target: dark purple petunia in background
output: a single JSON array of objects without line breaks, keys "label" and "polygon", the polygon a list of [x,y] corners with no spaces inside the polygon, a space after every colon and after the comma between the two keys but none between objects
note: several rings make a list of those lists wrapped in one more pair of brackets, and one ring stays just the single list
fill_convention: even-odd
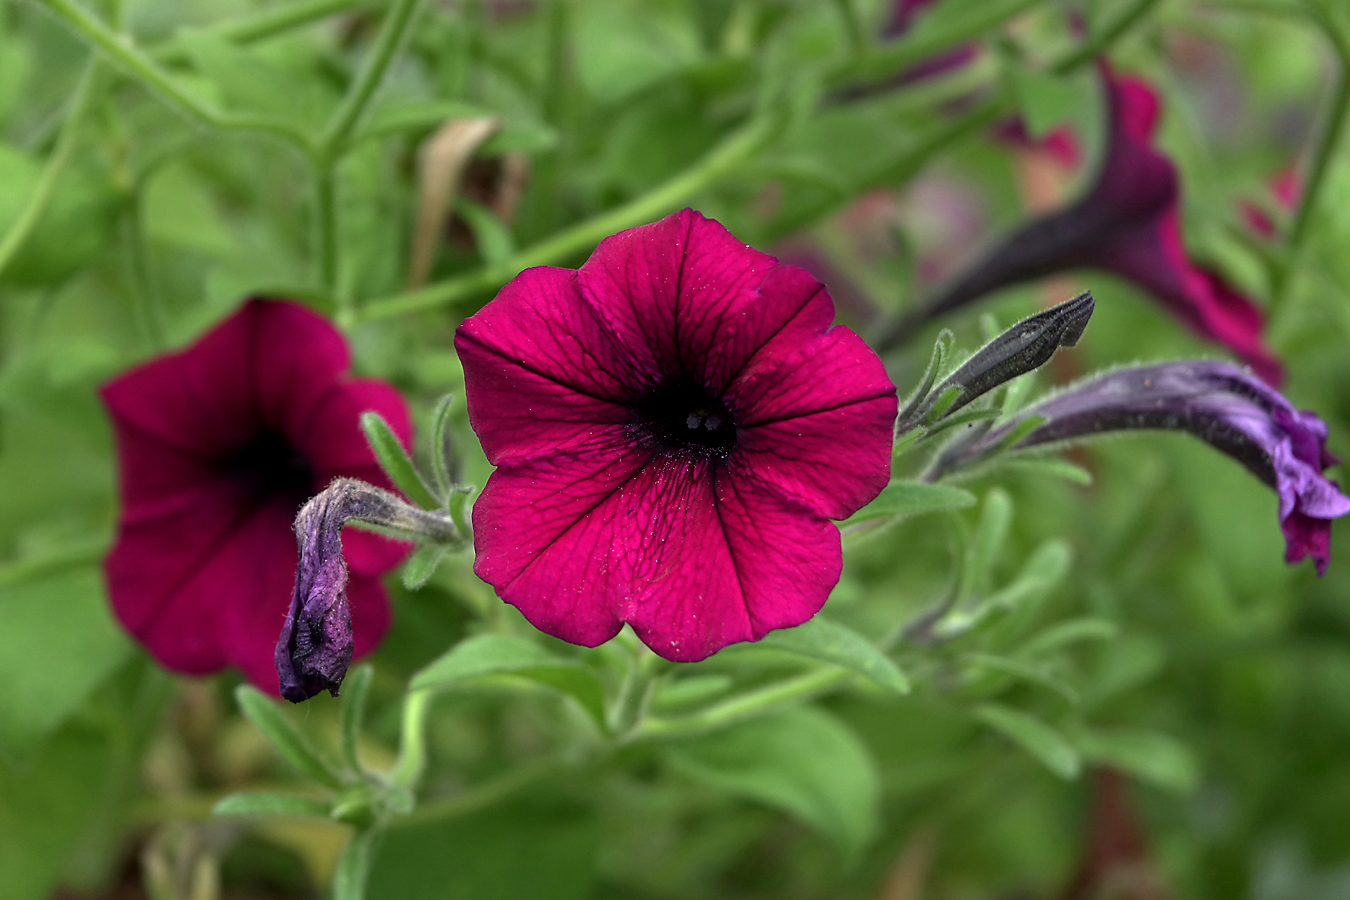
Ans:
[{"label": "dark purple petunia in background", "polygon": [[1158,96],[1143,79],[1117,76],[1103,63],[1101,69],[1108,96],[1110,119],[1107,154],[1094,186],[1080,202],[1021,227],[950,284],[935,300],[905,318],[880,340],[880,346],[889,347],[909,338],[923,324],[1003,288],[1080,267],[1108,270],[1140,286],[1196,334],[1229,348],[1272,385],[1281,383],[1281,366],[1262,339],[1264,313],[1214,272],[1190,262],[1182,242],[1179,224],[1179,183],[1174,164],[1150,145],[1159,110]]},{"label": "dark purple petunia in background", "polygon": [[[344,339],[324,318],[292,302],[252,300],[188,349],[150,361],[107,384],[101,391],[117,438],[122,508],[117,540],[105,564],[111,603],[119,619],[159,662],[178,673],[202,675],[235,665],[259,688],[276,695],[279,687],[273,656],[295,579],[297,555],[291,528],[297,509],[339,474],[390,486],[364,439],[358,419],[365,410],[379,411],[406,444],[412,434],[407,408],[393,388],[381,382],[348,378],[350,358]],[[345,542],[356,655],[368,653],[384,635],[389,621],[387,595],[378,578],[401,561],[409,546],[370,533],[353,533]]]},{"label": "dark purple petunia in background", "polygon": [[1017,449],[1123,430],[1160,429],[1190,432],[1239,462],[1278,493],[1281,528],[1286,541],[1286,561],[1293,563],[1311,555],[1320,575],[1328,563],[1331,520],[1350,513],[1350,500],[1322,472],[1340,461],[1326,449],[1327,427],[1314,413],[1297,410],[1283,395],[1241,368],[1224,362],[1193,360],[1117,369],[1079,384],[1029,408],[972,444],[957,448],[959,454],[945,462],[948,469],[979,459],[1006,440],[1017,427],[1034,415],[1046,420],[1014,443]]},{"label": "dark purple petunia in background", "polygon": [[746,246],[716,222],[689,210],[606,238],[580,270],[544,267],[525,270],[457,331],[456,345],[464,366],[470,420],[491,463],[498,466],[474,507],[475,571],[538,628],[570,642],[593,647],[615,636],[626,621],[656,653],[673,661],[698,661],[730,643],[759,639],[771,630],[801,624],[818,611],[841,574],[841,539],[835,524],[873,499],[888,482],[897,394],[879,359],[852,331],[831,325],[835,310],[828,294],[808,273]]}]

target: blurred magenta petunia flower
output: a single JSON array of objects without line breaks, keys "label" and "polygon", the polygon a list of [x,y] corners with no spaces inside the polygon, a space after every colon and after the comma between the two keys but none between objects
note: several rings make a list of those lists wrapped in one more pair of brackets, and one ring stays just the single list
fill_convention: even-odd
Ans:
[{"label": "blurred magenta petunia flower", "polygon": [[1225,362],[1190,360],[1114,370],[1079,384],[1029,408],[959,452],[967,460],[978,459],[1003,442],[1020,424],[1037,415],[1045,420],[1013,445],[1021,448],[1129,429],[1162,429],[1189,432],[1237,460],[1278,493],[1281,526],[1286,542],[1286,561],[1293,563],[1311,555],[1320,575],[1328,564],[1331,520],[1350,513],[1350,500],[1322,472],[1340,461],[1326,449],[1327,427],[1314,413],[1297,410],[1282,394],[1238,367]]},{"label": "blurred magenta petunia flower", "polygon": [[1107,155],[1096,182],[1085,198],[1065,210],[1035,220],[1017,230],[951,284],[934,301],[899,323],[881,343],[893,346],[924,323],[1002,288],[1082,266],[1104,269],[1136,283],[1197,334],[1226,346],[1273,385],[1283,380],[1280,364],[1262,341],[1263,312],[1211,270],[1192,264],[1183,246],[1179,225],[1179,184],[1174,164],[1150,145],[1159,110],[1159,98],[1147,83],[1135,77],[1118,77],[1103,63],[1101,67],[1108,94],[1110,121]]},{"label": "blurred magenta petunia flower", "polygon": [[[253,300],[184,351],[157,358],[109,382],[101,392],[114,426],[119,455],[122,510],[117,540],[105,564],[112,606],[124,626],[168,669],[197,676],[235,665],[259,688],[277,694],[279,687],[273,656],[291,598],[298,558],[292,523],[301,505],[339,474],[389,486],[358,426],[362,411],[379,411],[407,444],[411,431],[407,407],[392,387],[381,382],[348,378],[349,353],[341,334],[319,315],[291,302]],[[410,546],[368,533],[353,533],[345,540],[356,655],[370,651],[381,639],[389,623],[387,594],[377,578],[400,562]]]},{"label": "blurred magenta petunia flower", "polygon": [[897,395],[878,357],[851,330],[831,325],[835,309],[827,292],[809,273],[746,246],[716,222],[688,209],[655,223],[609,236],[579,270],[545,267],[525,270],[457,331],[456,344],[464,366],[470,419],[495,470],[474,508],[475,571],[540,630],[591,647],[612,638],[626,621],[654,652],[674,661],[696,661],[733,642],[759,639],[773,629],[799,625],[817,612],[841,574],[841,535],[829,520],[847,517],[875,497],[888,480]]}]

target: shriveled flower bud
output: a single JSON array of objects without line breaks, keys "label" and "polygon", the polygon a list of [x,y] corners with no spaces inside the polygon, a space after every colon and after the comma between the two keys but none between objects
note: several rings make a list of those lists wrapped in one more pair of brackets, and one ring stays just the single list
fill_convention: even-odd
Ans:
[{"label": "shriveled flower bud", "polygon": [[356,479],[340,478],[305,504],[293,523],[301,554],[292,602],[274,654],[283,698],[298,703],[326,689],[335,697],[351,661],[353,650],[351,615],[346,592],[348,575],[341,542],[342,527],[352,519],[388,528],[405,536],[449,543],[460,538],[447,516],[413,507],[394,494]]},{"label": "shriveled flower bud", "polygon": [[[1188,432],[1235,459],[1278,493],[1281,528],[1286,540],[1286,561],[1293,563],[1312,555],[1321,574],[1328,563],[1331,520],[1350,513],[1350,500],[1321,472],[1340,461],[1326,449],[1327,427],[1315,414],[1297,410],[1285,397],[1251,373],[1232,364],[1201,359],[1118,369],[1076,385],[1035,405],[972,442],[950,447],[934,468],[935,474],[977,463],[1012,439],[1014,449],[1065,441],[1121,430],[1158,429]],[[1018,439],[1015,435],[1035,416],[1042,421]]]}]

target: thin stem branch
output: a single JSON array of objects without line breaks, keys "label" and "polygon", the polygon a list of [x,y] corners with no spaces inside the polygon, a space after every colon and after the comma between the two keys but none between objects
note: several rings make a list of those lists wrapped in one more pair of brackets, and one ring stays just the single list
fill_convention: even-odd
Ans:
[{"label": "thin stem branch", "polygon": [[164,325],[157,289],[151,271],[148,246],[146,241],[142,199],[139,189],[134,193],[124,217],[124,225],[128,249],[134,317],[145,344],[151,352],[158,352],[163,349],[165,342]]},{"label": "thin stem branch", "polygon": [[1069,54],[1055,63],[1049,70],[1055,74],[1062,75],[1070,73],[1095,59],[1135,26],[1141,19],[1157,5],[1158,0],[1136,0],[1135,4],[1109,26],[1093,37],[1080,49]]},{"label": "thin stem branch", "polygon": [[314,240],[319,283],[337,303],[338,324],[342,327],[349,326],[350,311],[339,296],[338,285],[338,245],[336,199],[336,182],[334,166],[319,164],[314,173]]},{"label": "thin stem branch", "polygon": [[[232,43],[246,46],[313,23],[333,15],[353,9],[374,6],[379,0],[300,0],[278,7],[271,8],[209,28],[209,32]],[[175,64],[185,62],[189,57],[187,50],[173,37],[152,48],[150,52],[160,63]]]},{"label": "thin stem branch", "polygon": [[405,698],[402,718],[401,743],[398,760],[387,776],[392,787],[412,789],[420,778],[426,762],[426,724],[428,711],[433,694],[431,690],[421,689],[409,692]]},{"label": "thin stem branch", "polygon": [[392,820],[387,827],[392,830],[419,825],[434,821],[441,821],[473,813],[499,802],[520,790],[559,772],[561,768],[557,762],[545,761],[522,767],[509,772],[499,778],[469,788],[454,796],[420,805],[410,813]]},{"label": "thin stem branch", "polygon": [[0,587],[16,584],[28,580],[78,567],[97,564],[108,550],[107,539],[101,537],[70,542],[51,553],[17,560],[0,565]]},{"label": "thin stem branch", "polygon": [[358,321],[384,318],[448,305],[498,287],[525,268],[562,262],[593,246],[606,236],[648,221],[673,209],[732,172],[762,149],[777,132],[777,120],[766,115],[753,119],[714,148],[690,168],[629,203],[581,222],[520,252],[503,264],[491,265],[411,291],[403,292],[367,302],[355,315]]},{"label": "thin stem branch", "polygon": [[325,160],[333,160],[341,156],[355,128],[359,123],[390,65],[409,34],[411,24],[420,5],[420,0],[394,0],[394,4],[384,19],[373,50],[363,69],[352,84],[338,109],[330,120],[320,141],[321,154]]},{"label": "thin stem branch", "polygon": [[829,75],[826,80],[827,89],[833,89],[889,79],[917,63],[979,37],[1013,17],[1038,4],[1042,0],[987,0],[961,18],[940,27],[917,26],[911,35],[885,46],[875,47],[867,54],[852,60]]},{"label": "thin stem branch", "polygon": [[73,154],[98,76],[99,63],[96,56],[86,64],[73,95],[55,147],[46,162],[31,196],[20,214],[0,240],[0,273],[6,268],[33,232],[54,195],[57,184]]},{"label": "thin stem branch", "polygon": [[264,133],[279,137],[312,155],[313,143],[308,135],[284,120],[262,116],[224,113],[182,86],[156,62],[136,46],[128,36],[119,35],[71,0],[42,0],[45,6],[62,20],[81,37],[140,83],[182,114],[203,124],[222,129]]},{"label": "thin stem branch", "polygon": [[763,714],[785,704],[813,696],[847,682],[854,675],[850,670],[829,666],[749,692],[713,705],[688,716],[668,719],[648,718],[632,732],[632,739],[658,739],[693,736]]},{"label": "thin stem branch", "polygon": [[1328,111],[1328,116],[1308,170],[1302,199],[1290,232],[1289,241],[1291,249],[1296,253],[1306,237],[1309,225],[1318,203],[1321,188],[1330,162],[1341,140],[1350,106],[1350,41],[1335,22],[1331,21],[1310,4],[1305,4],[1310,10],[1331,44],[1338,60],[1339,73]]}]

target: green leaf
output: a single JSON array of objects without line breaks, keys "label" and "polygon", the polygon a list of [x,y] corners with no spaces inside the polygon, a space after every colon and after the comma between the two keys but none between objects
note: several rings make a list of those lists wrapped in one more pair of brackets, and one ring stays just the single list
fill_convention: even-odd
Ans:
[{"label": "green leaf", "polygon": [[1060,622],[1044,630],[1026,642],[1019,650],[1019,654],[1025,657],[1042,656],[1055,651],[1067,645],[1087,640],[1102,641],[1114,639],[1119,633],[1119,627],[1113,621],[1091,618],[1079,618]]},{"label": "green leaf", "polygon": [[1067,573],[1072,560],[1072,555],[1067,543],[1053,538],[1039,546],[1013,582],[998,591],[989,598],[990,605],[1011,609],[1021,606],[1036,607],[1063,579]]},{"label": "green leaf", "polygon": [[30,756],[80,705],[90,692],[116,669],[133,652],[130,644],[111,616],[100,575],[88,567],[5,586],[0,595],[0,685],[0,756],[13,762]]},{"label": "green leaf", "polygon": [[315,798],[269,792],[231,794],[218,801],[212,808],[212,814],[219,816],[304,816],[329,818],[330,804]]},{"label": "green leaf", "polygon": [[468,226],[473,235],[477,247],[485,263],[491,265],[505,265],[516,252],[514,238],[506,227],[495,215],[482,205],[462,196],[456,200],[456,210]]},{"label": "green leaf", "polygon": [[833,717],[814,707],[802,706],[743,723],[729,729],[667,748],[671,762],[691,775],[727,791],[748,797],[785,811],[807,823],[831,840],[849,860],[857,857],[876,826],[880,784],[874,763],[867,749],[855,733]]},{"label": "green leaf", "polygon": [[531,897],[552,900],[585,900],[591,896],[600,838],[592,809],[542,798],[535,792],[528,798],[451,818],[415,825],[398,820],[385,832],[377,848],[366,894],[370,900],[524,900]]},{"label": "green leaf", "polygon": [[485,141],[479,149],[480,154],[487,157],[503,155],[512,152],[519,152],[531,155],[553,150],[559,144],[559,136],[557,131],[544,125],[520,123],[507,123]]},{"label": "green leaf", "polygon": [[440,505],[422,480],[402,443],[389,425],[377,412],[367,411],[362,414],[360,422],[367,441],[379,460],[381,467],[394,483],[410,500],[426,509],[438,509]]},{"label": "green leaf", "polygon": [[888,517],[907,517],[937,511],[959,509],[975,505],[976,497],[964,489],[948,485],[899,480],[889,483],[874,500],[847,520],[850,524]]},{"label": "green leaf", "polygon": [[493,112],[487,108],[456,101],[433,100],[396,103],[379,106],[370,114],[354,142],[383,137],[393,134],[411,131],[430,131],[454,119],[467,118],[492,118]]},{"label": "green leaf", "polygon": [[999,463],[1003,468],[1033,474],[1057,477],[1084,486],[1090,486],[1093,482],[1093,476],[1087,469],[1062,459],[1051,456],[1010,456]]},{"label": "green leaf", "polygon": [[1077,751],[1060,733],[1040,720],[1020,710],[998,704],[985,704],[976,708],[973,714],[980,721],[1004,735],[1018,745],[1056,775],[1067,780],[1076,778],[1081,769],[1081,762]]},{"label": "green leaf", "polygon": [[1073,740],[1084,758],[1090,762],[1115,767],[1162,789],[1182,794],[1192,791],[1199,780],[1199,766],[1193,754],[1186,745],[1167,734],[1152,731],[1128,730],[1091,731],[1084,729],[1072,734]]},{"label": "green leaf", "polygon": [[964,582],[968,590],[983,591],[989,582],[991,571],[1006,541],[1012,518],[1012,502],[1008,492],[995,486],[987,493],[979,521],[967,557]]},{"label": "green leaf", "polygon": [[1019,67],[1012,71],[1013,85],[1019,99],[1028,136],[1034,139],[1040,139],[1055,126],[1066,120],[1074,111],[1079,102],[1079,90],[1074,84],[1059,77]]},{"label": "green leaf", "polygon": [[263,54],[239,46],[210,30],[194,28],[181,28],[175,39],[187,51],[195,67],[229,108],[264,113],[317,128],[325,122],[332,100],[320,86],[322,82],[276,63]]},{"label": "green leaf", "polygon": [[800,626],[774,631],[757,643],[762,646],[769,647],[836,664],[850,669],[870,679],[884,688],[902,694],[910,692],[909,680],[893,661],[868,640],[851,629],[817,615]]},{"label": "green leaf", "polygon": [[448,503],[455,486],[451,467],[453,459],[453,448],[450,425],[455,395],[449,393],[440,398],[433,413],[430,437],[430,445],[433,477],[439,498],[444,506]]},{"label": "green leaf", "polygon": [[425,585],[440,564],[452,549],[447,545],[429,544],[419,547],[409,558],[402,568],[402,583],[408,590],[416,590]]},{"label": "green leaf", "polygon": [[307,740],[291,724],[272,700],[250,685],[244,684],[236,689],[235,696],[242,713],[256,726],[288,761],[305,776],[318,783],[335,789],[341,785],[341,780],[337,773],[323,761]]},{"label": "green leaf", "polygon": [[484,634],[464,640],[412,678],[411,689],[446,689],[482,676],[499,675],[514,675],[542,684],[572,697],[602,726],[604,721],[604,705],[603,688],[595,674],[585,667],[551,653],[528,640],[500,634]]},{"label": "green leaf", "polygon": [[358,743],[364,715],[366,701],[373,678],[373,667],[366,663],[351,668],[344,679],[340,696],[341,712],[342,745],[344,761],[351,771],[359,774],[362,770],[358,754]]}]

